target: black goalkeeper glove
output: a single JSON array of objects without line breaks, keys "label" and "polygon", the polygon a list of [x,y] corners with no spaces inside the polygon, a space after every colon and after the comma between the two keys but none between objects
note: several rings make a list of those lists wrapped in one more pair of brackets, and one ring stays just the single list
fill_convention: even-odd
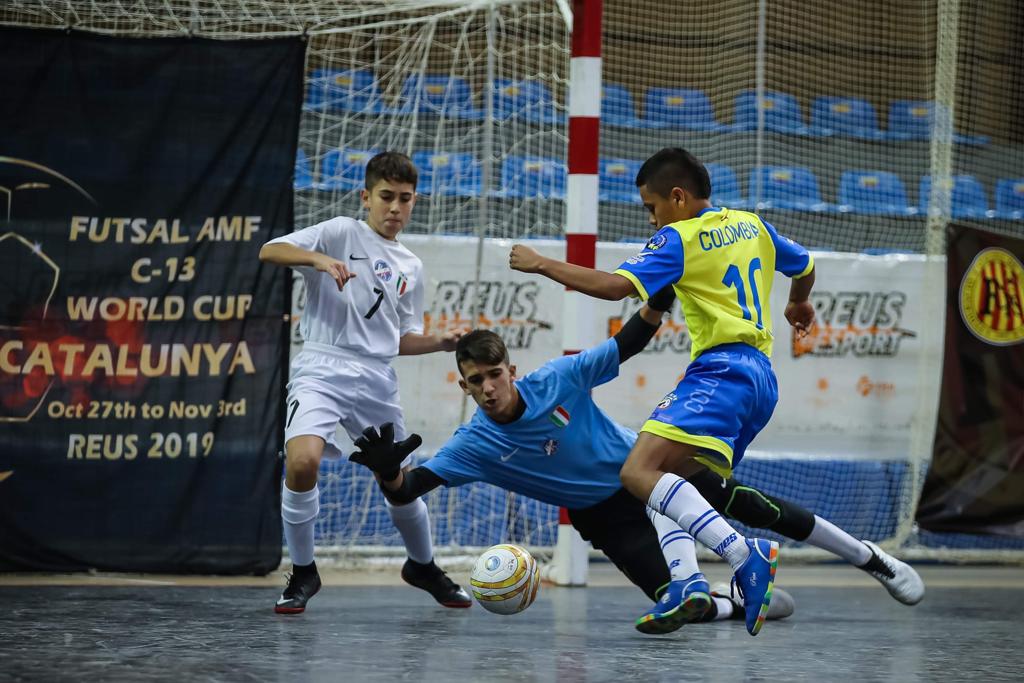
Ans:
[{"label": "black goalkeeper glove", "polygon": [[675,291],[672,285],[667,285],[659,290],[653,295],[649,297],[646,303],[651,309],[662,312],[670,311],[676,299]]},{"label": "black goalkeeper glove", "polygon": [[391,422],[381,425],[379,435],[376,428],[371,426],[364,429],[363,436],[355,440],[353,444],[361,450],[350,455],[350,460],[366,467],[377,474],[385,481],[391,481],[398,477],[402,463],[409,454],[421,445],[423,439],[417,434],[412,434],[406,439],[396,443],[394,439],[394,426]]}]

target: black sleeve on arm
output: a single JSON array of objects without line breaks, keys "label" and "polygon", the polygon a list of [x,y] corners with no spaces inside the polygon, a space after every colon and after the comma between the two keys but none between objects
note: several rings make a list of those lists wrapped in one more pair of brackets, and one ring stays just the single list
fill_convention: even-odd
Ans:
[{"label": "black sleeve on arm", "polygon": [[620,364],[643,350],[656,333],[660,326],[650,324],[642,318],[638,311],[625,324],[614,337],[619,351],[619,360]]},{"label": "black sleeve on arm", "polygon": [[403,505],[411,502],[422,495],[446,483],[442,478],[428,468],[420,466],[405,472],[402,485],[397,491],[390,491],[378,481],[380,487],[386,498],[394,505]]}]

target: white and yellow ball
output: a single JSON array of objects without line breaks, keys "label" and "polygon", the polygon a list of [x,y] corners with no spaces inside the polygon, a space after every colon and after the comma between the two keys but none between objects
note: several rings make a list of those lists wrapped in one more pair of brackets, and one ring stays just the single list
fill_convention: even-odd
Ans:
[{"label": "white and yellow ball", "polygon": [[508,544],[498,544],[485,550],[478,559],[472,572],[471,579],[472,592],[479,604],[489,611],[500,614],[513,614],[523,611],[534,602],[540,583],[539,568],[535,560],[527,550],[519,546]]}]

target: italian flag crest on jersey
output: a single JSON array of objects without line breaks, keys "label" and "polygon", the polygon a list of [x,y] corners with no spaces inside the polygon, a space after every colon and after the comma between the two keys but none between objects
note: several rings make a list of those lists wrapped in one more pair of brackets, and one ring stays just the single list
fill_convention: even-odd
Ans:
[{"label": "italian flag crest on jersey", "polygon": [[569,422],[570,416],[567,410],[563,407],[559,405],[549,416],[549,418],[557,427],[565,427]]},{"label": "italian flag crest on jersey", "polygon": [[408,280],[403,273],[400,272],[396,281],[396,288],[397,294],[400,298],[406,292],[408,284]]}]

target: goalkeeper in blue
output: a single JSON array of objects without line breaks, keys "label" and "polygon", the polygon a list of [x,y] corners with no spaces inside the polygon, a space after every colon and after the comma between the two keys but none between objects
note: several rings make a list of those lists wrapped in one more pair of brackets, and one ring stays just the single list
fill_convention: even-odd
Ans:
[{"label": "goalkeeper in blue", "polygon": [[[736,586],[745,602],[747,631],[756,636],[768,612],[778,560],[778,542],[745,538],[730,526],[694,485],[694,479],[713,473],[728,480],[748,445],[769,420],[779,397],[770,359],[773,337],[769,301],[776,270],[793,279],[784,316],[798,335],[805,334],[815,318],[809,295],[814,282],[814,261],[805,248],[779,234],[756,214],[712,206],[710,176],[701,162],[682,148],[665,148],[646,160],[638,173],[636,184],[656,232],[639,253],[610,273],[546,258],[529,248],[516,244],[510,255],[510,267],[523,272],[538,273],[588,295],[611,301],[637,295],[643,299],[669,285],[680,301],[692,340],[691,361],[680,383],[659,403],[643,427],[621,471],[622,486],[656,512],[668,517],[732,566]],[[892,584],[907,588],[903,602],[916,602],[924,592],[918,576],[910,576],[893,562]],[[867,564],[886,565],[886,559],[877,547],[861,543]],[[704,588],[672,584],[667,592],[698,593]]]},{"label": "goalkeeper in blue", "polygon": [[[477,411],[431,459],[411,470],[401,471],[399,465],[420,443],[417,435],[395,444],[391,427],[368,428],[355,444],[360,450],[351,459],[376,471],[385,495],[396,505],[443,485],[458,486],[480,480],[567,509],[572,525],[657,604],[637,620],[636,627],[644,633],[668,633],[689,622],[744,617],[744,606],[712,591],[697,567],[693,537],[671,520],[653,511],[620,487],[619,474],[637,434],[615,423],[594,403],[589,390],[618,376],[618,365],[642,350],[657,331],[663,313],[675,300],[668,287],[650,299],[613,338],[578,355],[558,358],[519,379],[501,337],[486,329],[469,332],[456,346],[456,361],[461,375],[460,386],[478,405]],[[793,504],[710,474],[694,481],[724,512],[748,524],[758,524],[809,543],[817,523],[829,524]],[[788,616],[793,610],[791,598],[773,601],[768,618]],[[865,546],[839,531],[854,545]],[[894,575],[887,564],[882,570]]]}]

